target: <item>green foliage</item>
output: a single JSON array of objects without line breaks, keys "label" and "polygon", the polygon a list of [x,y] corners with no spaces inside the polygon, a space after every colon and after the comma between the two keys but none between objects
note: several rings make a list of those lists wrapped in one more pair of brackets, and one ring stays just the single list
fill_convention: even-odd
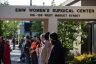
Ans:
[{"label": "green foliage", "polygon": [[58,32],[59,38],[63,45],[64,46],[70,49],[71,48],[73,48],[73,41],[75,41],[77,36],[77,35],[74,34],[79,33],[80,30],[78,30],[79,28],[79,23],[74,21],[65,21],[61,20],[60,22],[59,20],[58,27]]},{"label": "green foliage", "polygon": [[10,21],[6,20],[2,20],[4,21],[0,22],[0,30],[2,33],[4,37],[11,37],[15,34],[13,33],[17,33],[16,32],[19,27],[17,26],[18,24],[18,22],[13,20]]},{"label": "green foliage", "polygon": [[40,32],[36,35],[40,35],[43,31],[42,25],[41,21],[32,21],[32,25],[31,30],[33,32]]},{"label": "green foliage", "polygon": [[[70,20],[68,21],[60,20],[58,23],[58,32],[59,38],[63,45],[64,46],[66,46],[68,48],[73,48],[73,42],[77,40],[76,38],[79,36],[81,36],[81,41],[82,45],[86,40],[87,38],[87,34],[88,34],[85,29],[86,29],[87,22],[83,21],[74,21]],[[81,35],[78,34],[81,32]]]},{"label": "green foliage", "polygon": [[0,34],[2,34],[3,30],[2,29],[3,25],[3,21],[1,19],[0,21]]},{"label": "green foliage", "polygon": [[84,44],[87,40],[87,36],[88,34],[86,26],[87,28],[87,22],[83,21],[81,23],[81,33],[82,31],[81,40],[81,44]]},{"label": "green foliage", "polygon": [[[9,1],[4,1],[6,2],[2,3],[1,0],[0,1],[0,6],[4,6],[9,5],[8,2]],[[1,34],[3,30],[2,29],[3,24],[2,26],[3,23],[3,20],[0,20],[0,32]]]},{"label": "green foliage", "polygon": [[[87,34],[86,29],[87,22],[81,21],[75,21],[71,20],[67,21],[61,20],[58,22],[58,32],[59,38],[63,46],[67,48],[68,50],[66,57],[65,57],[67,62],[66,63],[71,64],[74,64],[72,63],[74,61],[71,60],[74,58],[73,56],[75,55],[70,54],[69,50],[72,49],[73,49],[73,42],[76,41],[77,41],[77,37],[80,36],[81,37],[81,41],[80,44],[86,43],[85,42],[87,38]],[[73,61],[71,62],[71,63],[69,62],[71,61]],[[80,33],[82,34],[79,34]],[[77,62],[77,64],[78,64],[78,63]]]}]

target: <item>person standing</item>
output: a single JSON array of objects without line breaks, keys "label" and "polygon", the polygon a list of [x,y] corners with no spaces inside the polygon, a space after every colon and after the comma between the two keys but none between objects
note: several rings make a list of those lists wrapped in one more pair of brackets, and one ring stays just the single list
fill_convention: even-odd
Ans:
[{"label": "person standing", "polygon": [[52,48],[50,56],[48,62],[48,64],[65,64],[65,60],[63,47],[62,46],[59,40],[58,39],[57,33],[53,33],[51,34],[50,35],[50,40],[52,44]]},{"label": "person standing", "polygon": [[6,40],[4,46],[4,64],[11,64],[10,55],[10,47],[9,42],[10,41]]},{"label": "person standing", "polygon": [[42,45],[44,45],[41,41],[37,46],[37,53],[38,51],[37,55],[38,59],[38,64],[42,64],[42,60],[41,56],[42,50],[44,46]]},{"label": "person standing", "polygon": [[26,60],[26,64],[31,64],[30,53],[31,41],[30,37],[28,35],[26,38],[26,43],[24,47],[24,51]]},{"label": "person standing", "polygon": [[48,59],[50,55],[51,50],[51,46],[52,46],[49,40],[49,37],[50,33],[48,31],[47,33],[45,33],[44,37],[45,39],[44,43],[45,43],[43,48],[42,51],[41,55],[42,61],[41,59],[42,63],[43,64],[48,64]]},{"label": "person standing", "polygon": [[33,41],[31,45],[31,49],[30,47],[31,50],[30,51],[32,64],[38,64],[37,52],[36,47],[37,49],[37,42],[35,41]]},{"label": "person standing", "polygon": [[19,49],[21,50],[20,61],[18,62],[25,62],[25,55],[24,50],[25,44],[25,40],[26,39],[22,38],[19,44]]},{"label": "person standing", "polygon": [[46,34],[41,34],[40,37],[41,42],[40,43],[37,47],[38,47],[38,64],[42,64],[42,55],[41,57],[42,50],[44,47],[44,35]]},{"label": "person standing", "polygon": [[14,36],[12,40],[13,46],[13,50],[15,50],[16,40],[16,38]]},{"label": "person standing", "polygon": [[4,41],[2,36],[0,34],[0,64],[3,62],[4,64]]}]

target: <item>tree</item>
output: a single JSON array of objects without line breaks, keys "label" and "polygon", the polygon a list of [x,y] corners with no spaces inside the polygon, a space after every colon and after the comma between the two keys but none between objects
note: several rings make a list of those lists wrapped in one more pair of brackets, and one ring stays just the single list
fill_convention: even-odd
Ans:
[{"label": "tree", "polygon": [[19,27],[18,26],[18,22],[17,21],[9,20],[11,21],[7,20],[4,20],[4,22],[3,20],[1,24],[0,22],[0,25],[2,25],[0,28],[4,37],[10,37],[11,39],[12,35],[13,37]]},{"label": "tree", "polygon": [[81,40],[81,44],[82,44],[86,43],[88,34],[87,30],[88,28],[87,27],[87,23],[89,23],[85,21],[81,21],[81,33],[82,31]]},{"label": "tree", "polygon": [[78,30],[79,28],[79,23],[74,21],[65,21],[61,20],[60,22],[59,20],[58,27],[58,32],[59,38],[62,43],[63,46],[65,46],[70,49],[71,48],[72,50],[73,46],[73,41],[75,41],[78,35],[75,33],[79,33],[80,30]]},{"label": "tree", "polygon": [[55,5],[55,0],[52,0],[51,5],[51,6],[55,6],[56,4]]},{"label": "tree", "polygon": [[42,23],[41,21],[32,21],[31,33],[32,32],[38,32],[37,36],[38,36],[43,32]]},{"label": "tree", "polygon": [[[0,34],[3,34],[3,28],[2,30],[3,24],[3,20],[0,20]],[[6,2],[2,3],[1,0],[0,1],[0,6],[8,6],[8,4],[9,6],[8,1],[4,1]]]},{"label": "tree", "polygon": [[2,31],[3,24],[3,20],[0,20],[0,34],[2,34],[3,30]]},{"label": "tree", "polygon": [[9,5],[8,1],[4,1],[4,2],[3,4],[0,0],[0,6],[8,6]]}]

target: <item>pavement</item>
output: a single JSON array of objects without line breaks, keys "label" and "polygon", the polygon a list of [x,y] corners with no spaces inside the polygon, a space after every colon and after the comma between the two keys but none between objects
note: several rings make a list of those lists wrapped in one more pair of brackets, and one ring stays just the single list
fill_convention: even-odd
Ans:
[{"label": "pavement", "polygon": [[11,57],[11,64],[27,64],[25,63],[20,63],[19,60],[20,62],[20,57],[21,53],[19,49],[18,50],[18,46],[16,46],[16,49],[11,51],[10,53]]}]

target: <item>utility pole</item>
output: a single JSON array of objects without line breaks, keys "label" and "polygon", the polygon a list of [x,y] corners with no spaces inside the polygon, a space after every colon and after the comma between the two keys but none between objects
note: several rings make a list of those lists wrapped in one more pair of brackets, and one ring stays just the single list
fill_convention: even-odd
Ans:
[{"label": "utility pole", "polygon": [[32,0],[30,0],[30,6],[32,6]]},{"label": "utility pole", "polygon": [[43,7],[45,4],[45,2],[43,2]]},{"label": "utility pole", "polygon": [[[30,37],[32,37],[32,33],[31,29],[30,30]],[[32,0],[30,0],[30,6],[32,6]],[[30,20],[31,26],[30,28],[32,27],[32,20],[31,22]]]}]

